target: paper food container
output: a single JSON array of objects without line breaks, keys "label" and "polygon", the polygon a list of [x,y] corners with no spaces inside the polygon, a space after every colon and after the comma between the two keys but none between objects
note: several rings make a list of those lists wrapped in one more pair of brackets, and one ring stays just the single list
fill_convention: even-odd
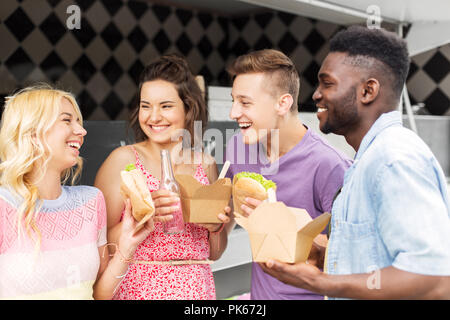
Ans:
[{"label": "paper food container", "polygon": [[186,222],[199,223],[223,223],[216,217],[219,213],[224,212],[224,208],[229,205],[229,202],[231,198],[231,180],[228,178],[219,179],[211,185],[203,185],[190,175],[181,175],[183,174],[174,176],[180,188],[180,195],[182,206],[184,221]]},{"label": "paper food container", "polygon": [[327,212],[321,215],[313,220],[306,210],[297,208],[287,207],[283,202],[264,202],[257,207],[249,217],[245,217],[235,212],[235,216],[236,222],[248,232],[249,236],[253,260],[256,262],[266,262],[270,259],[275,259],[282,262],[291,263],[305,262],[309,256],[314,238],[325,229],[331,218],[331,214]]}]

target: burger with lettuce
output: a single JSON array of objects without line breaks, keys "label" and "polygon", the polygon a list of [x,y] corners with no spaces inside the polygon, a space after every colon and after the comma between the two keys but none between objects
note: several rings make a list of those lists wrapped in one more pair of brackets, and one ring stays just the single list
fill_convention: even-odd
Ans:
[{"label": "burger with lettuce", "polygon": [[232,190],[234,210],[240,214],[243,214],[241,207],[242,204],[246,204],[245,199],[247,197],[257,199],[263,201],[268,198],[268,190],[272,189],[276,190],[276,183],[272,181],[265,178],[260,174],[255,173],[251,172],[240,172],[234,176],[233,181],[233,190]]}]

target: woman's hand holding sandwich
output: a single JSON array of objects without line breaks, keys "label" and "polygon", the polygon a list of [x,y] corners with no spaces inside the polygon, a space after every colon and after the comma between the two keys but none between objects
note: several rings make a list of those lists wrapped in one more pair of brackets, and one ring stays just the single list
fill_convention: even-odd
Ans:
[{"label": "woman's hand holding sandwich", "polygon": [[154,223],[153,218],[148,219],[145,223],[142,228],[137,229],[138,222],[132,215],[132,207],[131,202],[128,197],[125,201],[125,208],[121,226],[120,238],[118,243],[120,252],[125,259],[130,259],[132,258],[137,247],[141,242],[147,238],[150,233],[154,230]]}]

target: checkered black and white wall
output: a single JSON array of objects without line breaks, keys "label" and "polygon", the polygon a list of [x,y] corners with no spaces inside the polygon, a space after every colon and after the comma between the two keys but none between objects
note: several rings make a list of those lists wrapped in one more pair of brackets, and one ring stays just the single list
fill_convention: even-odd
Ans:
[{"label": "checkered black and white wall", "polygon": [[[266,48],[276,48],[287,54],[295,63],[301,76],[300,103],[300,109],[304,111],[316,111],[311,96],[317,84],[317,74],[321,64],[329,50],[328,41],[342,26],[322,21],[315,20],[275,11],[269,11],[264,13],[257,13],[242,17],[232,18],[229,27],[229,58],[233,58],[248,51]],[[407,85],[411,103],[415,104],[420,102],[425,104],[426,110],[422,112],[437,115],[450,115],[450,43],[448,45],[428,51],[419,55],[412,57],[410,71],[408,76]]]},{"label": "checkered black and white wall", "polygon": [[[2,63],[0,67],[1,93],[8,93],[20,86],[39,81],[58,83],[60,87],[71,91],[75,94],[86,119],[97,120],[126,119],[129,104],[136,91],[137,78],[144,65],[160,54],[171,52],[178,52],[186,56],[194,73],[203,75],[208,83],[216,84],[225,63],[227,52],[227,21],[218,16],[136,1],[108,0],[97,1],[91,0],[26,0],[22,1],[2,0],[0,34],[2,41],[0,55]],[[70,15],[66,13],[67,7],[76,3],[81,9],[81,30],[69,30],[66,26],[66,21]]]},{"label": "checkered black and white wall", "polygon": [[413,57],[410,67],[407,83],[410,98],[412,104],[423,102],[428,112],[435,115],[450,115],[450,44],[447,45],[428,51]]},{"label": "checkered black and white wall", "polygon": [[[327,41],[341,26],[276,11],[260,11],[237,17],[223,16],[135,0],[2,0],[0,6],[0,61],[0,95],[6,95],[18,88],[40,81],[55,83],[64,89],[72,91],[76,96],[85,118],[91,120],[106,120],[127,119],[128,108],[136,89],[137,78],[144,65],[159,55],[171,52],[178,52],[185,55],[194,73],[203,75],[208,85],[229,86],[230,82],[225,70],[226,65],[237,56],[250,50],[266,48],[277,48],[289,55],[297,65],[301,76],[300,102],[302,111],[314,110],[311,100],[311,95],[316,84],[316,75],[320,65],[328,50]],[[408,81],[408,87],[412,102],[423,102],[432,114],[450,114],[450,44],[414,57]],[[69,30],[66,26],[66,21],[70,15],[66,11],[71,4],[77,4],[81,10],[81,30]]]}]

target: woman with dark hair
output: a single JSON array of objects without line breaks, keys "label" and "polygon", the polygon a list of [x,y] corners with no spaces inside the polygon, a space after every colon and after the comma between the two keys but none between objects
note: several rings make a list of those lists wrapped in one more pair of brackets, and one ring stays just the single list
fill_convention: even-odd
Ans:
[{"label": "woman with dark hair", "polygon": [[[179,97],[183,103],[185,115],[185,123],[184,128],[189,132],[190,137],[194,137],[194,122],[197,121],[201,122],[202,129],[201,134],[207,126],[208,116],[208,110],[201,89],[190,70],[186,60],[182,57],[175,54],[169,54],[161,57],[144,68],[140,76],[139,87],[135,98],[134,107],[130,119],[130,126],[133,130],[137,142],[147,139],[147,135],[141,127],[139,122],[140,102],[142,87],[146,82],[156,80],[162,80],[173,84],[174,85]],[[192,146],[196,138],[202,139],[200,135],[190,141]]]},{"label": "woman with dark hair", "polygon": [[[226,247],[227,237],[222,224],[201,224],[185,223],[184,232],[176,234],[167,234],[163,232],[163,223],[172,218],[172,213],[178,210],[179,196],[167,190],[158,190],[161,177],[161,161],[160,150],[165,149],[170,150],[174,172],[178,174],[190,174],[203,184],[213,183],[218,177],[216,164],[213,158],[192,147],[199,137],[193,137],[195,122],[200,122],[205,129],[208,116],[207,108],[201,91],[185,59],[173,54],[160,57],[145,68],[141,75],[135,108],[131,114],[130,126],[135,132],[136,144],[119,147],[112,152],[100,168],[94,184],[104,193],[108,215],[108,241],[113,242],[120,237],[122,211],[125,209],[120,194],[120,172],[127,164],[132,163],[144,174],[156,208],[155,221],[155,229],[137,249],[133,259],[136,263],[130,264],[129,270],[115,295],[114,299],[215,299],[215,290],[213,277],[209,261],[218,259]],[[219,219],[225,223],[230,222],[227,215],[231,210],[227,206],[222,213],[218,213]],[[184,155],[179,157],[182,150]]]}]

